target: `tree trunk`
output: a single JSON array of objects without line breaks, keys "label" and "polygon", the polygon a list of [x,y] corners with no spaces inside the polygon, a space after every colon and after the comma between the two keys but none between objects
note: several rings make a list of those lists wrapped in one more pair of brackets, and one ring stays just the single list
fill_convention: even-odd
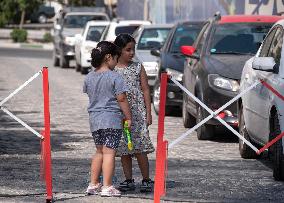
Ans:
[{"label": "tree trunk", "polygon": [[25,17],[25,10],[22,10],[21,17],[20,26],[19,24],[19,29],[22,29],[24,23]]}]

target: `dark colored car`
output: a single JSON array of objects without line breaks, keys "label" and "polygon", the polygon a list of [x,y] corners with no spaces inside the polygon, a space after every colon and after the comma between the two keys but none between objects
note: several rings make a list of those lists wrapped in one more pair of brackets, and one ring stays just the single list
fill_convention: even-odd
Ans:
[{"label": "dark colored car", "polygon": [[[163,46],[160,50],[152,50],[151,54],[159,57],[158,60],[158,73],[156,77],[154,82],[153,93],[153,102],[154,110],[157,114],[159,113],[160,93],[160,76],[162,72],[166,72],[180,82],[182,81],[183,72],[185,56],[180,52],[180,47],[184,45],[192,45],[199,33],[202,27],[203,22],[180,22],[175,25],[171,30]],[[166,114],[170,113],[172,109],[181,109],[182,100],[183,96],[182,90],[173,83],[169,81],[167,89],[166,110]]]},{"label": "dark colored car", "polygon": [[[183,82],[184,86],[212,110],[216,110],[226,103],[238,94],[239,90],[239,83],[245,62],[255,54],[265,36],[274,23],[280,19],[280,16],[223,16],[217,15],[206,22],[193,46],[187,46],[181,47],[181,51],[188,56],[185,63]],[[208,116],[208,112],[199,105],[188,95],[184,94],[183,101],[183,121],[185,127],[191,127]],[[199,140],[210,139],[214,136],[214,132],[216,125],[222,127],[220,122],[213,118],[197,129],[197,136]],[[237,104],[235,102],[218,115],[234,128],[238,128],[237,108]]]},{"label": "dark colored car", "polygon": [[30,18],[31,22],[40,23],[46,23],[48,19],[53,17],[55,16],[55,12],[54,7],[44,5],[40,5],[37,10],[36,10],[31,14]]}]

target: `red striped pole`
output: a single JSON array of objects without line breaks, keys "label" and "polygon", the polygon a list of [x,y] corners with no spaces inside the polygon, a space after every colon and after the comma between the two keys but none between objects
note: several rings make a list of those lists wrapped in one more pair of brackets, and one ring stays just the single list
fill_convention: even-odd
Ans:
[{"label": "red striped pole", "polygon": [[43,72],[42,70],[43,78],[43,87],[44,107],[44,127],[45,125],[44,135],[45,163],[45,172],[46,190],[47,194],[46,201],[47,203],[52,202],[52,197],[53,199],[52,192],[52,175],[51,158],[51,154],[50,135],[50,120],[49,101],[49,88],[48,73],[48,69],[47,67],[43,67]]},{"label": "red striped pole", "polygon": [[160,201],[160,197],[165,194],[165,167],[166,155],[167,141],[163,141],[164,129],[165,108],[166,98],[167,81],[168,77],[166,73],[162,73],[161,75],[160,90],[160,103],[159,107],[158,128],[157,138],[156,159],[156,169],[155,174],[154,195],[154,203],[159,203]]}]

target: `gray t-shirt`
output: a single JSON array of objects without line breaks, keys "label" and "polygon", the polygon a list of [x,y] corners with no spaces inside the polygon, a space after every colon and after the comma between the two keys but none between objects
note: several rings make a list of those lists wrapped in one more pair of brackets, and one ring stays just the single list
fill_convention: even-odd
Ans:
[{"label": "gray t-shirt", "polygon": [[89,116],[90,128],[91,132],[98,131],[96,130],[109,128],[116,129],[122,129],[122,123],[123,115],[116,98],[116,95],[127,92],[128,90],[123,78],[119,73],[109,70],[111,71],[107,71],[98,73],[94,71],[92,71],[86,76],[83,87],[83,92],[88,94],[89,100],[89,104],[88,108]]}]

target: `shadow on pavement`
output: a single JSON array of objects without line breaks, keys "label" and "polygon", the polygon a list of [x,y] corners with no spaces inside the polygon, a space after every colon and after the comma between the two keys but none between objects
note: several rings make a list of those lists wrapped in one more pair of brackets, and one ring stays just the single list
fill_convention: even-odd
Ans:
[{"label": "shadow on pavement", "polygon": [[[0,134],[0,154],[8,154],[6,155],[19,154],[21,155],[26,154],[32,154],[39,155],[41,150],[40,149],[40,138],[39,138],[16,121],[11,118],[7,115],[4,112],[0,111],[0,121],[1,125]],[[69,146],[64,143],[73,143],[82,141],[83,137],[81,136],[71,136],[75,134],[77,135],[81,133],[79,132],[67,131],[51,130],[51,144],[53,152],[58,151],[63,151],[74,150],[74,148]],[[40,133],[43,128],[43,124],[39,122],[28,122],[27,124],[33,128]],[[39,112],[22,112],[18,111],[13,113],[17,116],[23,114],[36,114]],[[57,127],[53,125],[52,127]]]}]

